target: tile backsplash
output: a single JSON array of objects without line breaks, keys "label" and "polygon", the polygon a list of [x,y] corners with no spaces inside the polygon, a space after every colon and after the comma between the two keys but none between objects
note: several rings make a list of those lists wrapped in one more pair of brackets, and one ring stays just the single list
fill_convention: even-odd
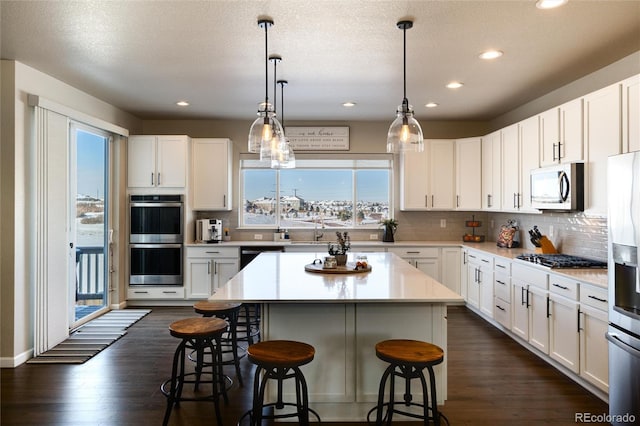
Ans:
[{"label": "tile backsplash", "polygon": [[[466,233],[472,233],[472,228],[465,228],[465,222],[474,219],[481,222],[482,226],[475,229],[475,235],[485,235],[485,241],[495,242],[501,225],[511,219],[516,220],[520,229],[521,246],[532,251],[536,248],[529,240],[528,230],[537,225],[540,231],[549,237],[559,252],[602,260],[607,260],[607,217],[591,217],[579,212],[566,213],[560,212],[547,212],[540,214],[532,214],[446,211],[416,212],[399,211],[395,214],[399,224],[395,237],[396,241],[462,241],[462,236]],[[254,234],[261,234],[264,241],[272,241],[272,230],[237,229],[237,212],[222,212],[208,213],[198,212],[195,217],[215,217],[223,220],[223,226],[230,229],[232,239],[254,241]],[[382,235],[380,228],[363,230],[349,231],[353,241],[370,241],[370,235],[376,233],[381,241]],[[292,240],[313,240],[313,230],[289,230]],[[322,241],[333,241],[334,231],[325,229]]]}]

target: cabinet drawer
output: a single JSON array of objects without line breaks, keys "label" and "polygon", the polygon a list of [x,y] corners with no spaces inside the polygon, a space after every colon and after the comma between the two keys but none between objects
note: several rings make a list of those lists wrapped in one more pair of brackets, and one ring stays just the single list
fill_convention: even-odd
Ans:
[{"label": "cabinet drawer", "polygon": [[507,275],[496,271],[494,275],[494,287],[495,297],[502,299],[504,301],[509,302],[511,299],[511,286],[510,277]]},{"label": "cabinet drawer", "polygon": [[202,247],[186,247],[186,257],[214,257],[239,258],[239,249],[236,247],[222,247],[215,245],[209,245]]},{"label": "cabinet drawer", "polygon": [[468,261],[472,263],[483,265],[487,266],[493,269],[493,257],[489,255],[482,253],[474,251],[468,251]]},{"label": "cabinet drawer", "polygon": [[388,248],[388,252],[394,253],[399,256],[405,258],[439,258],[440,249],[436,247],[391,247],[393,248]]},{"label": "cabinet drawer", "polygon": [[580,284],[580,303],[608,312],[608,290],[603,288],[596,287],[584,284]]},{"label": "cabinet drawer", "polygon": [[508,329],[511,329],[511,304],[502,300],[495,296],[494,301],[494,319]]},{"label": "cabinet drawer", "polygon": [[523,265],[517,263],[513,263],[511,269],[512,283],[522,285],[527,283],[546,290],[548,287],[547,276],[547,272],[536,268]]},{"label": "cabinet drawer", "polygon": [[184,287],[164,287],[160,288],[156,287],[147,287],[142,286],[138,287],[129,287],[127,295],[129,299],[184,299]]},{"label": "cabinet drawer", "polygon": [[510,260],[507,259],[502,257],[496,256],[494,259],[494,270],[497,272],[504,273],[508,275],[511,275],[511,264]]},{"label": "cabinet drawer", "polygon": [[572,279],[559,276],[553,274],[549,274],[549,288],[550,292],[561,295],[572,300],[578,300],[578,282]]}]

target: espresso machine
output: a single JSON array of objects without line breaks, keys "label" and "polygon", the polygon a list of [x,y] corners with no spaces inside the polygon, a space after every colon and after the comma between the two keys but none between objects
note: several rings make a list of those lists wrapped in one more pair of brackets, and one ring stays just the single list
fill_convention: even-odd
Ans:
[{"label": "espresso machine", "polygon": [[217,243],[221,242],[223,237],[223,233],[222,220],[216,219],[200,219],[196,221],[196,242],[201,243]]}]

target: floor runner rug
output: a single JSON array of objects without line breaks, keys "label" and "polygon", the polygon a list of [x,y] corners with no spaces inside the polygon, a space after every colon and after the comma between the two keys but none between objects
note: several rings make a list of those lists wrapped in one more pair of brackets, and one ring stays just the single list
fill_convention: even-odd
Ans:
[{"label": "floor runner rug", "polygon": [[72,332],[68,338],[53,348],[28,361],[29,364],[82,364],[96,355],[126,334],[128,328],[148,314],[152,310],[127,309],[125,310],[114,310],[107,313],[86,323]]}]

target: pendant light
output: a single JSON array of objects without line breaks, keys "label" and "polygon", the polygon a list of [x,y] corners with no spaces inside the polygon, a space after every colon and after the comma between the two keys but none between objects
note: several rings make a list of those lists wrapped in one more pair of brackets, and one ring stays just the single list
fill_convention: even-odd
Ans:
[{"label": "pendant light", "polygon": [[[259,19],[258,26],[265,29],[265,99],[263,103],[259,104],[258,117],[253,123],[250,129],[248,140],[248,151],[252,153],[261,153],[261,161],[270,160],[270,148],[274,142],[273,138],[283,138],[283,133],[282,128],[275,115],[274,107],[269,103],[268,92],[268,28],[273,25],[273,21],[269,19]],[[265,157],[262,156],[262,150],[263,146]]]},{"label": "pendant light", "polygon": [[[260,157],[260,161],[270,165],[273,168],[272,160],[273,156],[277,154],[280,144],[284,137],[284,130],[279,122],[279,126],[273,128],[272,137],[268,143],[266,139],[262,139],[259,149]],[[273,118],[277,123],[277,110],[276,74],[277,64],[283,59],[277,55],[268,55],[268,61],[272,62],[274,71],[273,73],[274,77],[273,84],[273,106],[272,108]]]},{"label": "pendant light", "polygon": [[403,42],[404,92],[402,104],[398,106],[396,116],[389,129],[387,139],[387,152],[400,153],[411,151],[423,152],[424,148],[423,134],[419,123],[414,117],[413,107],[409,105],[406,93],[406,30],[412,28],[414,22],[410,21],[399,21],[396,26],[403,31]]},{"label": "pendant light", "polygon": [[280,112],[282,127],[285,132],[285,136],[281,145],[277,151],[275,157],[272,152],[272,168],[290,169],[295,167],[295,154],[290,145],[288,138],[286,138],[286,129],[284,123],[284,87],[288,84],[288,80],[278,80],[277,83],[281,88],[281,103]]}]

